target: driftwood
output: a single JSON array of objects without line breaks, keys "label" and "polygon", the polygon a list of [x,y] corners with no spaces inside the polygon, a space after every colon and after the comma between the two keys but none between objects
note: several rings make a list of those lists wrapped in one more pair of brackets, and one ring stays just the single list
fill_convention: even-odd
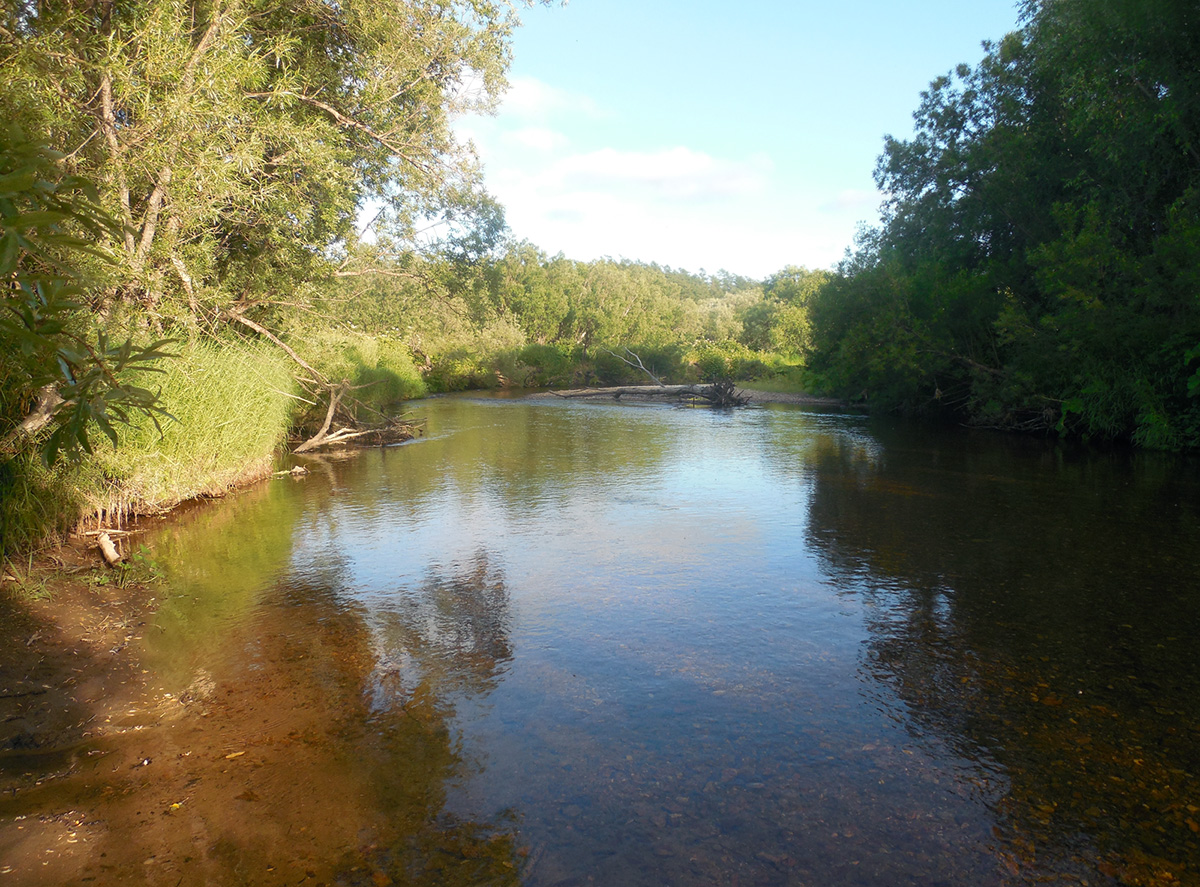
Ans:
[{"label": "driftwood", "polygon": [[379,425],[370,427],[343,427],[330,431],[328,423],[318,435],[303,442],[292,451],[296,455],[318,450],[346,446],[385,446],[403,442],[418,436],[420,427],[396,420],[391,420]]},{"label": "driftwood", "polygon": [[722,381],[707,385],[640,386],[578,389],[551,392],[554,396],[576,399],[603,399],[651,402],[677,402],[698,405],[702,404],[721,407],[740,406],[749,402],[749,398],[737,389],[732,382]]},{"label": "driftwood", "polygon": [[103,557],[106,562],[109,566],[115,566],[121,561],[121,557],[116,548],[111,538],[107,532],[101,532],[97,538],[97,543]]},{"label": "driftwood", "polygon": [[294,453],[304,453],[320,447],[338,444],[354,437],[356,433],[344,428],[331,433],[330,429],[336,412],[342,398],[349,388],[348,380],[343,380],[340,385],[328,387],[330,398],[326,416],[323,424],[318,432],[311,438],[305,441],[295,448]]},{"label": "driftwood", "polygon": [[704,402],[711,406],[724,407],[743,406],[750,402],[750,398],[738,390],[732,381],[720,380],[705,386],[701,386],[693,393],[686,396],[693,404]]}]

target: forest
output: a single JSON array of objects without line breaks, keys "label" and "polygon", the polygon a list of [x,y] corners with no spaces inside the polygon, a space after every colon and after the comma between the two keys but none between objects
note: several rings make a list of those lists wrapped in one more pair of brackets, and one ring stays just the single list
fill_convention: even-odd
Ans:
[{"label": "forest", "polygon": [[1122,441],[1157,449],[1193,449],[1200,441],[1200,26],[1196,4],[1167,0],[1032,0],[1023,7],[1023,27],[988,48],[983,60],[936,79],[921,96],[912,139],[887,138],[875,173],[878,186],[887,195],[883,225],[862,235],[856,249],[809,307],[812,335],[809,367],[817,383],[882,408],[942,414],[980,426]]},{"label": "forest", "polygon": [[886,198],[882,225],[864,232],[835,271],[789,266],[762,281],[609,258],[581,262],[512,238],[472,150],[454,137],[455,116],[494,107],[505,90],[516,10],[492,0],[410,0],[402,5],[308,0],[77,0],[53,4],[9,0],[0,19],[0,106],[0,276],[0,553],[23,551],[91,516],[119,517],[222,491],[269,472],[284,441],[308,437],[334,412],[346,423],[396,415],[407,399],[468,388],[613,385],[646,379],[623,355],[633,353],[661,379],[683,382],[721,378],[840,396],[850,402],[986,427],[1186,451],[1200,444],[1200,30],[1192,5],[1171,0],[1028,0],[1018,30],[986,49],[982,60],[935,79],[920,97],[911,138],[886,137],[875,177]]}]

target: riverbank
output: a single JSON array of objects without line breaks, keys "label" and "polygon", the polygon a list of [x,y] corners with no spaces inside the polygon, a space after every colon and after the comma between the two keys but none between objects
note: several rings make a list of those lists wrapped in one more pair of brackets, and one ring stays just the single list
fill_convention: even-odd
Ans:
[{"label": "riverbank", "polygon": [[49,550],[18,577],[11,566],[4,573],[0,599],[0,753],[5,756],[28,754],[42,756],[68,751],[85,741],[120,731],[122,718],[141,703],[145,690],[135,645],[157,605],[157,591],[147,572],[135,567],[126,572],[105,567],[95,549],[78,541]]},{"label": "riverbank", "polygon": [[[530,397],[543,399],[555,397],[587,397],[599,399],[627,400],[661,400],[664,392],[675,394],[695,386],[676,385],[672,386],[621,386],[596,388],[540,391],[530,394]],[[749,403],[771,403],[833,408],[846,406],[845,401],[835,398],[817,396],[799,392],[787,392],[767,391],[738,387],[737,392],[746,398]],[[644,391],[644,398],[637,396]]]}]

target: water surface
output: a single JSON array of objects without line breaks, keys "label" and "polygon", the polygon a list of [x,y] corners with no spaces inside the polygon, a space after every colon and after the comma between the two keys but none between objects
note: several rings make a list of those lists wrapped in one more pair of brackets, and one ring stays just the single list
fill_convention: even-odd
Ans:
[{"label": "water surface", "polygon": [[1200,884],[1200,482],[1193,467],[1168,458],[1075,452],[1041,441],[916,427],[782,406],[727,411],[454,396],[415,405],[424,438],[343,461],[315,461],[307,478],[280,480],[178,518],[146,542],[169,576],[143,651],[157,705],[55,767],[47,785],[21,784],[0,807],[6,821],[71,810],[98,835],[77,876],[168,883],[754,885]]}]

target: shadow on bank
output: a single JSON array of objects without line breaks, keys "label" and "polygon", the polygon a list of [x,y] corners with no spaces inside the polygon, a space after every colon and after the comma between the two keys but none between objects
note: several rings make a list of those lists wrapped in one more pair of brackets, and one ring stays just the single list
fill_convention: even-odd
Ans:
[{"label": "shadow on bank", "polygon": [[[0,860],[21,885],[102,883],[188,884],[518,884],[522,860],[511,819],[477,823],[446,812],[446,785],[469,775],[447,724],[455,692],[486,693],[509,655],[507,593],[503,578],[482,553],[472,563],[429,572],[426,582],[376,622],[342,593],[339,564],[302,581],[287,571],[292,529],[287,488],[280,486],[172,523],[177,542],[193,547],[191,564],[210,562],[194,575],[168,577],[170,595],[140,629],[142,644],[124,672],[110,672],[98,688],[118,695],[95,699],[77,692],[64,716],[77,732],[66,748],[15,749],[13,719],[6,725],[9,750],[0,759]],[[98,677],[106,672],[101,651],[81,647],[71,668]],[[5,603],[6,624],[25,634],[48,630]],[[235,544],[227,523],[246,516],[247,509],[258,512],[251,537]],[[25,683],[56,680],[63,677],[34,670]],[[279,510],[280,521],[262,520],[262,510]]]}]

